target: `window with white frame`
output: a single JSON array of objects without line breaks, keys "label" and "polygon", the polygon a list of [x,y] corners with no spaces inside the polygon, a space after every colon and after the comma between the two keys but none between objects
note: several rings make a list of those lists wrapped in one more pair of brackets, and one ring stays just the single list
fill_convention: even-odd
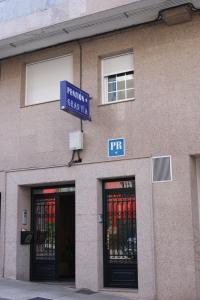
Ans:
[{"label": "window with white frame", "polygon": [[73,83],[73,59],[72,55],[67,55],[41,61],[35,63],[27,64],[26,67],[26,82],[25,101],[25,105],[30,105],[58,100],[59,100],[60,96],[60,81],[65,80],[69,81]]},{"label": "window with white frame", "polygon": [[118,56],[109,57],[102,59],[102,97],[103,103],[110,103],[117,102],[134,99],[135,98],[134,87],[134,76],[133,57],[133,53],[125,53],[127,54],[116,55]]}]

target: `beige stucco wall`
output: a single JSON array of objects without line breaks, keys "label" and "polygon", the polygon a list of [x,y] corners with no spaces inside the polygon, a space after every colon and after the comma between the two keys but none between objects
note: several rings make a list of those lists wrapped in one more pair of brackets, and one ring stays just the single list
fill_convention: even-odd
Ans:
[{"label": "beige stucco wall", "polygon": [[[135,159],[167,154],[172,154],[173,182],[154,184],[152,189],[153,205],[153,216],[149,219],[153,221],[154,237],[151,253],[155,253],[155,274],[157,299],[191,300],[197,299],[196,292],[195,255],[194,251],[191,182],[191,174],[190,155],[200,153],[199,123],[200,119],[199,107],[200,39],[199,31],[200,19],[197,15],[192,22],[170,27],[152,24],[82,41],[83,65],[82,87],[92,95],[91,106],[92,122],[84,122],[85,146],[81,156],[86,167],[80,165],[69,169],[64,167],[63,179],[78,179],[77,201],[79,201],[80,189],[83,190],[80,174],[86,179],[101,178],[105,176],[134,175],[134,168],[129,171],[129,162],[135,163]],[[80,51],[78,43],[73,43],[11,58],[1,62],[0,99],[0,118],[1,122],[0,131],[1,146],[0,169],[7,170],[23,168],[27,177],[30,173],[26,169],[43,167],[43,176],[38,177],[37,172],[28,178],[26,184],[53,182],[59,181],[59,171],[54,168],[50,169],[55,176],[54,180],[45,170],[51,166],[65,166],[71,158],[71,153],[68,149],[68,132],[79,129],[79,120],[59,110],[59,103],[55,102],[23,108],[24,64],[30,62],[70,52],[74,53],[75,84],[79,84],[79,57]],[[100,88],[100,57],[121,52],[132,48],[134,52],[136,100],[127,102],[102,106]],[[126,137],[126,155],[119,168],[117,162],[112,162],[113,171],[111,173],[108,161],[116,161],[107,157],[107,138]],[[7,223],[6,254],[7,277],[17,277],[17,263],[11,266],[12,260],[17,261],[17,252],[12,253],[11,243],[15,247],[17,240],[17,231],[9,241],[9,226]],[[22,181],[12,181],[13,175],[9,175],[7,186],[8,200],[7,215],[18,212],[18,186],[26,183]],[[102,271],[97,272],[97,254],[102,240],[95,240],[95,255],[93,263],[94,276],[91,280],[93,288],[101,287],[100,280]],[[100,188],[94,183],[86,190],[91,194],[89,199],[84,195],[85,201],[93,201],[95,214],[97,210],[97,192]],[[150,193],[150,191],[141,179],[137,188]],[[17,219],[13,218],[10,225],[17,227]],[[83,282],[80,276],[76,285],[81,286]],[[151,282],[151,297],[153,297],[153,282]],[[140,168],[146,170],[144,161]],[[143,214],[151,208],[151,202]],[[138,254],[142,261],[142,250]],[[96,171],[96,165],[103,169]],[[97,223],[94,228],[97,234]],[[91,223],[95,222],[91,215]],[[149,260],[153,264],[152,256]]]},{"label": "beige stucco wall", "polygon": [[[199,77],[200,59],[198,53],[200,43],[199,32],[199,16],[192,22],[172,27],[161,25],[142,26],[123,33],[115,34],[103,38],[96,38],[83,42],[83,76],[82,87],[89,92],[92,97],[91,106],[92,122],[84,122],[85,140],[85,149],[82,154],[83,162],[104,161],[108,159],[106,145],[107,138],[122,136],[126,137],[127,147],[126,158],[135,158],[167,153],[173,154],[180,153],[187,154],[199,153],[200,140],[197,129],[199,125]],[[75,71],[75,84],[79,84],[79,46],[75,41],[73,44],[69,44],[12,58],[1,62],[0,100],[1,106],[0,116],[2,125],[0,129],[1,145],[1,152],[0,163],[1,169],[22,168],[60,164],[64,164],[70,160],[71,154],[68,148],[68,132],[79,128],[79,120],[59,110],[59,103],[55,102],[23,108],[20,107],[21,85],[23,86],[23,67],[25,63],[34,61],[74,51]],[[116,104],[101,106],[99,57],[131,48],[134,49],[136,100]]]},{"label": "beige stucco wall", "polygon": [[195,259],[196,279],[197,295],[197,299],[199,299],[200,297],[200,284],[199,286],[200,278],[200,163],[199,158],[192,157],[191,160],[191,190],[192,202],[193,222],[193,227],[194,245]]},{"label": "beige stucco wall", "polygon": [[[52,183],[75,182],[76,192],[76,287],[81,288],[88,288],[94,290],[98,290],[103,288],[103,263],[102,223],[98,223],[98,214],[102,214],[102,200],[100,188],[102,179],[118,176],[136,176],[136,183],[137,213],[138,218],[137,222],[138,244],[138,274],[139,290],[130,295],[132,299],[147,299],[151,300],[155,299],[155,276],[153,220],[152,195],[152,188],[150,176],[151,159],[137,159],[139,160],[113,162],[102,164],[84,164],[80,169],[77,165],[73,168],[63,167],[11,172],[8,173],[6,194],[7,192],[6,231],[5,256],[5,276],[9,278],[13,278],[29,280],[30,256],[30,251],[29,246],[20,245],[21,218],[23,209],[27,209],[30,216],[30,186],[45,183]],[[30,219],[27,228],[29,228]]]},{"label": "beige stucco wall", "polygon": [[173,155],[173,183],[153,184],[154,212],[154,225],[156,240],[156,256],[157,292],[160,299],[196,299],[195,290],[196,290],[195,275],[194,245],[193,226],[191,192],[191,184],[190,157],[183,155]]},{"label": "beige stucco wall", "polygon": [[0,277],[2,277],[4,272],[3,268],[4,264],[4,242],[5,224],[5,182],[6,182],[5,178],[5,174],[4,172],[0,172],[0,187],[1,199],[0,206],[1,204],[0,215]]}]

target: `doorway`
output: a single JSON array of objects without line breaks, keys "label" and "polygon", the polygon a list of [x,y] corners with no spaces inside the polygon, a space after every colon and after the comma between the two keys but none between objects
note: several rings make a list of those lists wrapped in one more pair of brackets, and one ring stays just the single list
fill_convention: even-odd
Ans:
[{"label": "doorway", "polygon": [[138,288],[137,256],[137,241],[136,218],[136,208],[135,185],[135,181],[134,177],[129,179],[122,179],[105,181],[103,184],[103,191],[104,197],[103,201],[104,217],[104,286],[107,287],[134,288]]},{"label": "doorway", "polygon": [[58,276],[59,280],[64,279],[73,280],[75,277],[75,203],[74,194],[68,194],[66,202],[66,195],[60,195],[58,204],[59,206],[59,210],[60,216],[58,220],[59,224],[58,225]]},{"label": "doorway", "polygon": [[52,187],[36,188],[32,189],[32,229],[34,238],[31,247],[31,263],[30,278],[34,281],[53,281],[66,280],[75,281],[75,186],[65,186],[63,187]]}]

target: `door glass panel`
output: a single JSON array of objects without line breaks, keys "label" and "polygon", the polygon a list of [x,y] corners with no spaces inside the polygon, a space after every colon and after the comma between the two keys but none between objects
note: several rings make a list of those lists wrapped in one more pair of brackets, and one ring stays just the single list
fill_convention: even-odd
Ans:
[{"label": "door glass panel", "polygon": [[120,189],[133,188],[135,187],[135,183],[134,180],[122,180],[120,181],[109,181],[105,183],[105,190]]},{"label": "door glass panel", "polygon": [[68,187],[49,188],[38,188],[33,190],[33,195],[37,195],[50,194],[61,193],[74,192],[75,190],[75,186],[70,186]]},{"label": "door glass panel", "polygon": [[136,236],[136,204],[134,195],[129,194],[121,192],[115,193],[109,193],[107,200],[107,239],[108,261],[111,263],[129,263],[133,262],[136,258],[137,253]]},{"label": "door glass panel", "polygon": [[31,280],[44,280],[48,281],[70,276],[72,279],[75,275],[75,185],[69,186],[36,188],[32,190],[32,230],[34,235],[34,239],[31,245]]},{"label": "door glass panel", "polygon": [[35,245],[35,259],[38,260],[55,260],[55,199],[53,196],[52,198],[44,199],[46,198],[40,199],[35,199],[34,208],[34,215],[35,225],[34,229],[35,239],[36,244]]},{"label": "door glass panel", "polygon": [[111,181],[104,182],[104,260],[104,285],[108,287],[122,287],[126,288],[131,287],[136,288],[138,287],[137,268],[137,242],[136,219],[136,208],[135,185],[135,179],[123,179],[125,180]]}]

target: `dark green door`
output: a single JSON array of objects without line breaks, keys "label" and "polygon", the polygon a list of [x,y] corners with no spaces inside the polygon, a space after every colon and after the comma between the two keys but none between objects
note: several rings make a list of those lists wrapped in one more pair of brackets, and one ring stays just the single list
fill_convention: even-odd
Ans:
[{"label": "dark green door", "polygon": [[136,208],[135,185],[135,179],[121,179],[123,180],[111,181],[107,181],[103,183],[104,199],[104,286],[107,287],[138,288],[137,260],[137,243],[136,220]]},{"label": "dark green door", "polygon": [[56,234],[55,236],[56,230],[56,213],[56,199],[54,194],[50,196],[49,195],[41,196],[34,196],[32,203],[33,230],[34,235],[34,239],[32,247],[32,264],[31,280],[51,280],[55,279],[56,275]]},{"label": "dark green door", "polygon": [[31,270],[30,274],[31,280],[42,281],[58,280],[69,277],[72,279],[75,275],[75,186],[66,186],[62,187],[36,188],[32,190],[32,229],[34,238],[31,247]]}]

